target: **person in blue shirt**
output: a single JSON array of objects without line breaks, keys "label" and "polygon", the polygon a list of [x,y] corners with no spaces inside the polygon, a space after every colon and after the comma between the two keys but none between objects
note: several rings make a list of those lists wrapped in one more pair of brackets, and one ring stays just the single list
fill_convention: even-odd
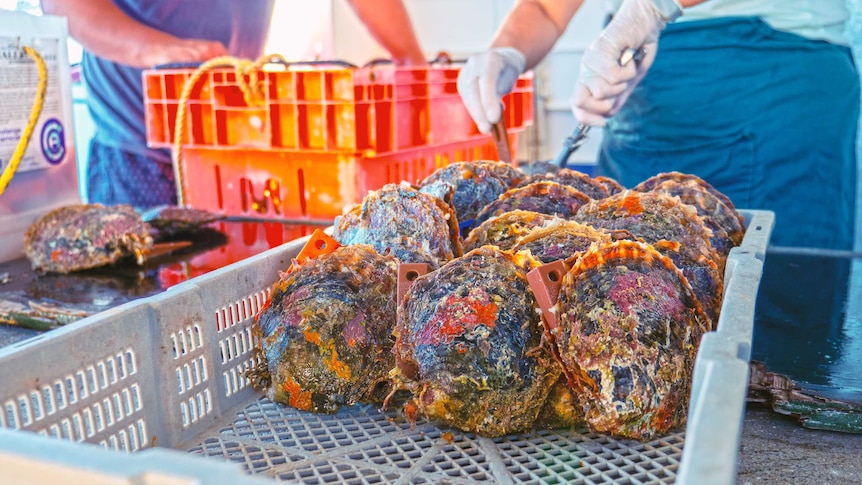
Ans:
[{"label": "person in blue shirt", "polygon": [[[772,210],[776,217],[757,305],[759,342],[772,341],[776,347],[793,328],[838,328],[850,270],[847,258],[811,258],[778,255],[779,245],[789,254],[801,248],[833,250],[832,255],[853,249],[856,201],[856,141],[860,102],[859,76],[843,29],[849,16],[844,0],[694,0],[616,0],[617,8],[610,22],[584,52],[571,104],[577,122],[604,127],[597,172],[630,187],[657,173],[672,171],[696,174],[730,197],[738,208]],[[500,96],[510,90],[519,74],[539,64],[562,34],[583,1],[517,0],[488,49],[470,58],[459,76],[459,93],[480,130],[487,133],[500,116]],[[627,48],[643,49],[643,60],[621,66],[618,59]],[[789,367],[798,355],[793,351],[784,353]]]},{"label": "person in blue shirt", "polygon": [[[274,5],[274,0],[41,0],[43,13],[68,17],[70,35],[84,47],[82,66],[90,113],[96,128],[89,151],[87,174],[87,202],[109,204],[126,203],[140,209],[176,203],[176,191],[171,157],[168,150],[147,148],[142,79],[142,70],[163,64],[203,62],[215,57],[226,55],[253,60],[262,56]],[[401,0],[350,0],[351,6],[378,42],[389,51],[396,64],[404,65],[425,63],[424,58]]]}]

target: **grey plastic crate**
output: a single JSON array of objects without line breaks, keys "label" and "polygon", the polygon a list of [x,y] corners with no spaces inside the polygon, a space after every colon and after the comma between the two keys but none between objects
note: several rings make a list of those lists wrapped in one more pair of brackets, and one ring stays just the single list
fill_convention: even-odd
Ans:
[{"label": "grey plastic crate", "polygon": [[[7,483],[97,483],[174,483],[261,483],[255,476],[309,483],[586,483],[732,483],[736,473],[736,460],[744,407],[756,295],[773,218],[771,211],[743,211],[748,229],[742,245],[732,251],[727,263],[724,298],[718,329],[704,336],[697,358],[687,430],[646,443],[617,439],[580,430],[543,430],[496,439],[483,438],[420,421],[413,430],[396,411],[382,412],[371,406],[353,406],[333,415],[317,415],[274,404],[251,389],[242,374],[250,365],[252,316],[267,299],[269,288],[303,246],[303,238],[171,288],[160,295],[132,302],[22,343],[0,350],[0,477]],[[132,455],[112,450],[141,451]],[[58,439],[52,441],[24,431]]]}]

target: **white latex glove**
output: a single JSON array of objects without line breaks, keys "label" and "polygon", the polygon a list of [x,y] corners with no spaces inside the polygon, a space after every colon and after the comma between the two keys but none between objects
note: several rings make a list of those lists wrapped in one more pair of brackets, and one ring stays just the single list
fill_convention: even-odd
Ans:
[{"label": "white latex glove", "polygon": [[[674,20],[683,12],[676,0],[625,0],[614,17],[584,54],[572,101],[572,108],[575,116],[581,124],[604,127],[607,119],[615,114],[623,104],[633,89],[650,68],[656,56],[659,34],[669,22]],[[630,62],[624,66],[619,63],[623,53],[629,49],[641,49],[643,57],[637,62]]]},{"label": "white latex glove", "polygon": [[512,90],[519,76],[523,73],[526,63],[525,56],[515,48],[507,47],[498,47],[470,57],[460,72],[457,85],[459,93],[468,111],[482,134],[490,132],[493,124],[500,120],[502,114],[501,97]]}]

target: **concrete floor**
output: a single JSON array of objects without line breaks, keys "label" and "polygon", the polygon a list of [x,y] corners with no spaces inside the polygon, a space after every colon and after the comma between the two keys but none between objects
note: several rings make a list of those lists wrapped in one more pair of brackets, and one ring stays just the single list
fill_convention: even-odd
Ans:
[{"label": "concrete floor", "polygon": [[747,484],[839,485],[862,483],[862,435],[855,435],[806,429],[793,419],[779,415],[762,405],[752,404],[747,408],[743,429],[742,441],[739,454],[737,484]]}]

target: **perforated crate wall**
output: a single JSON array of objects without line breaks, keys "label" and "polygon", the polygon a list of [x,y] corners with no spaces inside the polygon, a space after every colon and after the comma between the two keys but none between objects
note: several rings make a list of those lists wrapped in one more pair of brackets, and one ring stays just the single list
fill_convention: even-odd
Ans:
[{"label": "perforated crate wall", "polygon": [[[35,348],[31,354],[3,363],[3,387],[7,390],[3,398],[3,411],[0,415],[0,426],[31,431],[42,435],[72,441],[98,443],[110,448],[132,451],[152,445],[152,439],[162,431],[157,423],[161,411],[160,404],[147,393],[152,390],[155,364],[153,357],[140,343],[151,341],[150,330],[146,324],[150,315],[147,305],[133,303],[116,308],[131,321],[144,321],[144,325],[116,335],[115,318],[108,316],[94,317],[87,331],[89,338],[80,340],[66,329],[57,330],[56,337],[42,347]],[[65,345],[74,345],[74,353],[67,350]]]},{"label": "perforated crate wall", "polygon": [[[203,476],[201,460],[216,459],[233,462],[256,475],[305,483],[342,482],[354,484],[377,483],[681,483],[685,484],[730,483],[734,479],[745,398],[755,299],[774,216],[762,211],[744,211],[747,229],[743,244],[732,251],[726,266],[725,295],[717,331],[706,333],[697,355],[687,429],[647,443],[615,439],[583,430],[541,430],[494,439],[479,437],[420,420],[413,429],[394,409],[384,412],[370,406],[353,406],[333,415],[317,415],[274,404],[253,390],[242,374],[250,366],[252,317],[267,296],[266,291],[306,242],[300,239],[178,285],[157,296],[139,300],[93,316],[24,343],[0,350],[1,427],[32,432],[71,442],[88,442],[128,452],[158,445],[191,451],[181,457],[153,454],[150,470],[185,470],[193,476]],[[25,461],[72,468],[77,464],[28,444]],[[0,435],[0,456],[9,461],[24,441],[2,431]],[[88,463],[130,463],[122,458],[107,458],[88,449],[79,453],[94,456]],[[54,449],[47,439],[44,449]]]}]

